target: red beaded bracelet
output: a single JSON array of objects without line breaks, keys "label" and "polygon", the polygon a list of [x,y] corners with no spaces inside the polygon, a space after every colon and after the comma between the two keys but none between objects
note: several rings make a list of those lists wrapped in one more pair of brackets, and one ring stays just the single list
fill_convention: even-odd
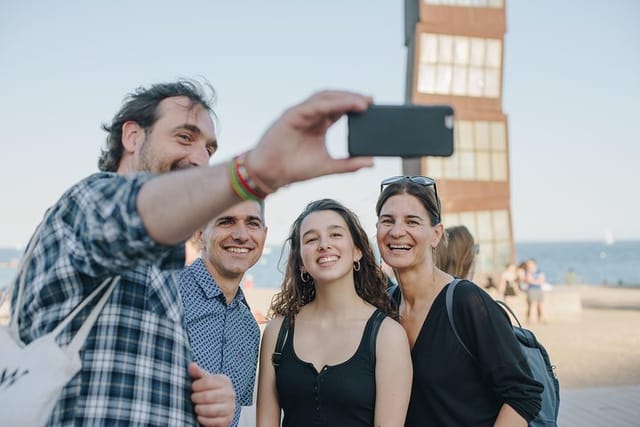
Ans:
[{"label": "red beaded bracelet", "polygon": [[229,174],[231,185],[234,191],[241,199],[246,200],[260,201],[264,200],[266,196],[272,192],[268,189],[264,190],[265,186],[259,186],[255,177],[251,177],[245,165],[246,153],[242,153],[232,159],[229,163]]}]

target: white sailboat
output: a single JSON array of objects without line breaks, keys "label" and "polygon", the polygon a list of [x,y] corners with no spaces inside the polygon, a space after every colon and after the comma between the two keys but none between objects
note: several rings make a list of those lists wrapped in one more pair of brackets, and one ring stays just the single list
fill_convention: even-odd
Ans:
[{"label": "white sailboat", "polygon": [[615,241],[613,234],[609,229],[605,229],[604,238],[604,243],[608,246],[614,245]]}]

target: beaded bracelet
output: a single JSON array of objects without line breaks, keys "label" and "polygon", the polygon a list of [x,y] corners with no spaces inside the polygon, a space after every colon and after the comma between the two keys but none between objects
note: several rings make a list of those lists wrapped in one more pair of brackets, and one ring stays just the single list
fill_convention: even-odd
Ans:
[{"label": "beaded bracelet", "polygon": [[271,191],[265,191],[257,185],[256,180],[250,176],[246,167],[245,164],[246,153],[242,153],[232,159],[229,163],[229,174],[231,185],[235,193],[243,200],[262,201]]}]

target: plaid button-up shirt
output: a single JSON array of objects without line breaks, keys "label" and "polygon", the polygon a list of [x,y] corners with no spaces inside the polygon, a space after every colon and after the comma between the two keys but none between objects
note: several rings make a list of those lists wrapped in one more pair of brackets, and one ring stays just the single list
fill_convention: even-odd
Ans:
[{"label": "plaid button-up shirt", "polygon": [[[121,279],[99,317],[81,351],[82,369],[65,387],[49,421],[49,425],[187,426],[197,424],[191,402],[191,381],[186,370],[191,357],[185,330],[177,282],[179,270],[184,266],[184,249],[182,245],[162,246],[153,241],[147,233],[136,208],[136,197],[143,183],[152,178],[152,174],[120,175],[109,173],[97,173],[85,179],[68,190],[52,208],[39,236],[28,271],[23,303],[19,317],[20,337],[27,343],[50,331],[105,278],[119,275]],[[91,303],[60,336],[59,344],[67,344],[89,314]]]}]

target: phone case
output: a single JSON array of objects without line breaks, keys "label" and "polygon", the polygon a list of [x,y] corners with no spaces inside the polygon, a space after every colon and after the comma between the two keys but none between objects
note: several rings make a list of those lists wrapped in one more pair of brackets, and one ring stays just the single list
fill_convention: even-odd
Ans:
[{"label": "phone case", "polygon": [[397,156],[406,158],[428,156],[449,156],[453,154],[453,123],[454,111],[451,106],[443,105],[400,105],[394,106],[372,105],[365,112],[350,114],[348,118],[348,150],[350,156]]}]

